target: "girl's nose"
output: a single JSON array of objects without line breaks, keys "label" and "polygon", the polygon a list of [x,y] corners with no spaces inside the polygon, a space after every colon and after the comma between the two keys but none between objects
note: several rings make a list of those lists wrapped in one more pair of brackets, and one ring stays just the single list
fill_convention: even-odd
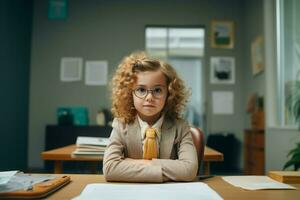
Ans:
[{"label": "girl's nose", "polygon": [[148,92],[148,93],[145,98],[147,102],[148,101],[152,101],[153,99],[153,93],[152,92]]}]

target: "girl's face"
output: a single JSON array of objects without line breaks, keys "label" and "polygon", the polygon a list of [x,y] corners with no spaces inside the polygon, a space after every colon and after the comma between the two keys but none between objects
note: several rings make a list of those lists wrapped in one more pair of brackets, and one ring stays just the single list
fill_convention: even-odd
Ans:
[{"label": "girl's face", "polygon": [[137,111],[140,118],[145,121],[150,125],[152,125],[158,120],[165,105],[166,100],[167,96],[167,85],[166,78],[163,73],[159,70],[155,71],[151,71],[139,72],[137,74],[137,81],[133,90],[133,98],[134,106]]}]

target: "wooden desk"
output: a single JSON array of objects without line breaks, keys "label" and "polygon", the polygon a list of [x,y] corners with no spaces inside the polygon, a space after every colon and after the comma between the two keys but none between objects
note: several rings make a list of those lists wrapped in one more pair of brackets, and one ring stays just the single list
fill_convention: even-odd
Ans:
[{"label": "wooden desk", "polygon": [[224,158],[223,153],[219,152],[218,151],[206,146],[205,145],[204,156],[203,160],[204,162],[204,166],[203,164],[204,169],[204,173],[205,175],[209,175],[210,173],[210,162],[217,162],[215,161],[219,162],[224,160]]},{"label": "wooden desk", "polygon": [[[96,171],[97,162],[101,161],[104,159],[101,157],[96,158],[94,157],[77,157],[75,158],[71,157],[71,153],[76,149],[76,145],[71,145],[67,146],[51,150],[43,152],[41,154],[43,160],[49,160],[54,161],[54,173],[58,174],[63,172],[62,163],[64,161],[81,161],[94,162],[93,166],[95,171]],[[208,147],[205,147],[204,156],[204,174],[208,175],[210,172],[209,168],[209,164],[210,162],[219,161],[223,161],[223,154],[215,150]]]},{"label": "wooden desk", "polygon": [[[250,191],[235,187],[226,182],[220,177],[213,177],[202,181],[207,184],[218,193],[221,197],[225,199],[236,200],[242,200],[240,199],[247,200],[259,199],[270,200],[286,200],[286,199],[290,200],[299,199],[300,195],[300,184],[291,184],[299,189],[297,190],[266,190]],[[71,183],[62,188],[47,198],[45,198],[49,200],[64,199],[71,199],[79,195],[86,185],[92,183],[101,183],[105,182],[103,175],[71,175]]]}]

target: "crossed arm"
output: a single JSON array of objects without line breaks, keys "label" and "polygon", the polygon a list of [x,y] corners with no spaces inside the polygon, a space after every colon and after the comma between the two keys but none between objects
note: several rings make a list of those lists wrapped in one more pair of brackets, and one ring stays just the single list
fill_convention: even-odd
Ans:
[{"label": "crossed arm", "polygon": [[103,164],[104,164],[103,171],[107,181],[141,182],[154,182],[177,181],[193,181],[197,174],[198,163],[196,151],[188,128],[184,129],[180,140],[178,140],[177,148],[178,159],[174,160],[170,159],[154,159],[150,160],[138,159],[134,159],[124,156],[126,151],[126,138],[123,130],[122,130],[118,126],[114,127],[110,138],[110,142],[105,152]]}]

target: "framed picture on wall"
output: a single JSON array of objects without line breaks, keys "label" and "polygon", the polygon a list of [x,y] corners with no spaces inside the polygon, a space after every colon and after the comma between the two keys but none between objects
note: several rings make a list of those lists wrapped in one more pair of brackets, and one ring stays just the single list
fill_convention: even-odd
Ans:
[{"label": "framed picture on wall", "polygon": [[217,20],[212,20],[211,23],[211,47],[214,48],[223,48],[230,49],[234,48],[234,25],[233,21]]},{"label": "framed picture on wall", "polygon": [[210,60],[210,83],[213,84],[234,84],[235,82],[235,61],[234,57],[211,57]]},{"label": "framed picture on wall", "polygon": [[48,0],[48,19],[53,20],[65,20],[67,17],[68,1],[66,0]]},{"label": "framed picture on wall", "polygon": [[263,71],[264,69],[264,53],[263,44],[263,40],[262,36],[259,36],[252,42],[251,47],[251,53],[252,65],[252,69],[253,75],[255,75]]}]

